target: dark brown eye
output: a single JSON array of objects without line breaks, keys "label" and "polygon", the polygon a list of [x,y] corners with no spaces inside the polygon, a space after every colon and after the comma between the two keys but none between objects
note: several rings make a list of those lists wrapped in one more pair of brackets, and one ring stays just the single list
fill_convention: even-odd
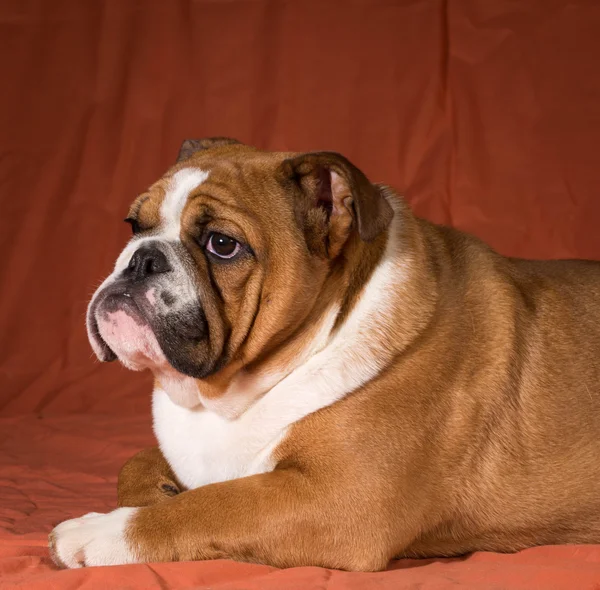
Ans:
[{"label": "dark brown eye", "polygon": [[239,253],[242,245],[234,239],[221,233],[213,232],[210,236],[206,246],[207,250],[218,257],[225,259],[231,259]]}]

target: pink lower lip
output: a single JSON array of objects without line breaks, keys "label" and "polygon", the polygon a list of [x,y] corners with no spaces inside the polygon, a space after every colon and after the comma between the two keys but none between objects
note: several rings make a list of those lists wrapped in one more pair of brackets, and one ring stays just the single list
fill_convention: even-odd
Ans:
[{"label": "pink lower lip", "polygon": [[107,336],[115,338],[116,337],[123,338],[136,337],[140,329],[144,327],[139,325],[131,315],[122,310],[117,310],[103,314],[99,321],[99,325],[101,332]]},{"label": "pink lower lip", "polygon": [[100,311],[97,316],[99,333],[101,337],[118,357],[138,361],[160,362],[163,356],[157,340],[150,326],[139,317],[131,314],[129,309],[114,309],[110,311]]}]

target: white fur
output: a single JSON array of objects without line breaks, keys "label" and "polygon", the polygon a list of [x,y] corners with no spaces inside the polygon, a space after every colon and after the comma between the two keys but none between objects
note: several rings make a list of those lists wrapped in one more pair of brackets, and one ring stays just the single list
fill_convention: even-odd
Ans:
[{"label": "white fur", "polygon": [[194,408],[201,404],[200,396],[196,380],[193,378],[182,374],[172,368],[168,363],[163,366],[152,369],[156,380],[160,385],[157,389],[162,389],[169,392],[169,395],[173,403],[184,408]]},{"label": "white fur", "polygon": [[294,360],[292,366],[284,367],[277,371],[264,372],[250,376],[243,370],[233,378],[224,394],[214,399],[205,398],[199,390],[199,402],[207,409],[217,413],[229,419],[237,418],[257,399],[271,390],[294,370],[326,346],[328,342],[340,308],[336,305],[329,309],[322,319],[318,330],[308,344]]},{"label": "white fur", "polygon": [[[391,227],[384,257],[367,284],[358,302],[340,329],[330,336],[335,314],[331,313],[300,365],[278,382],[240,416],[232,419],[211,410],[207,400],[196,408],[183,408],[174,403],[170,392],[160,388],[155,390],[153,403],[154,429],[162,451],[183,484],[190,488],[272,470],[274,465],[271,453],[285,436],[289,427],[306,416],[339,400],[374,377],[388,361],[392,353],[372,345],[373,335],[386,330],[396,291],[401,287],[405,274],[397,253],[398,232],[396,216]],[[229,391],[230,398],[243,397],[243,392]]]},{"label": "white fur", "polygon": [[78,568],[84,565],[89,566],[114,565],[137,563],[138,560],[125,538],[125,534],[129,521],[138,509],[134,508],[120,508],[106,514],[90,513],[82,517],[64,521],[55,528],[52,533],[55,551],[59,559],[69,568]]},{"label": "white fur", "polygon": [[178,406],[163,389],[158,388],[154,390],[153,401],[154,430],[163,453],[171,465],[179,480],[188,488],[194,488],[216,482],[229,480],[272,470],[274,466],[271,457],[272,451],[280,441],[283,433],[264,442],[259,432],[249,432],[247,428],[236,420],[232,421],[199,405],[191,409]]},{"label": "white fur", "polygon": [[179,241],[181,229],[181,215],[188,198],[190,192],[196,188],[208,178],[208,172],[194,168],[185,168],[175,173],[170,182],[160,210],[162,226],[160,234],[160,238],[168,241]]}]

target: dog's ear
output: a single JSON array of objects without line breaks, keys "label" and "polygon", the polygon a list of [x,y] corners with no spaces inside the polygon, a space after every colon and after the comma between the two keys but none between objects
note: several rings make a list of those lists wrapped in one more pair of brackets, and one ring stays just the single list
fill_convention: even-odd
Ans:
[{"label": "dog's ear", "polygon": [[307,242],[311,251],[333,258],[338,255],[354,226],[361,239],[367,242],[372,241],[387,228],[393,216],[393,210],[377,186],[373,185],[363,173],[343,156],[333,152],[314,152],[304,154],[285,160],[282,165],[282,175],[285,182],[297,190],[301,195],[296,200],[297,214],[307,236]]},{"label": "dog's ear", "polygon": [[181,146],[177,160],[177,163],[187,159],[192,155],[197,152],[219,147],[230,145],[241,144],[238,140],[224,137],[210,137],[212,138],[196,139],[188,139],[184,140]]}]

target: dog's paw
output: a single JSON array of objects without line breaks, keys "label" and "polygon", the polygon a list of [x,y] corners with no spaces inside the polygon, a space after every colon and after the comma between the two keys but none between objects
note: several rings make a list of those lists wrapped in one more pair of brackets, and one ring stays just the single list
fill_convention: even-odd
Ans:
[{"label": "dog's paw", "polygon": [[126,525],[138,508],[119,508],[107,514],[90,513],[78,518],[62,522],[49,534],[49,547],[51,556],[55,564],[63,568],[77,568],[87,566],[114,565],[133,563],[137,560],[125,537]]}]

